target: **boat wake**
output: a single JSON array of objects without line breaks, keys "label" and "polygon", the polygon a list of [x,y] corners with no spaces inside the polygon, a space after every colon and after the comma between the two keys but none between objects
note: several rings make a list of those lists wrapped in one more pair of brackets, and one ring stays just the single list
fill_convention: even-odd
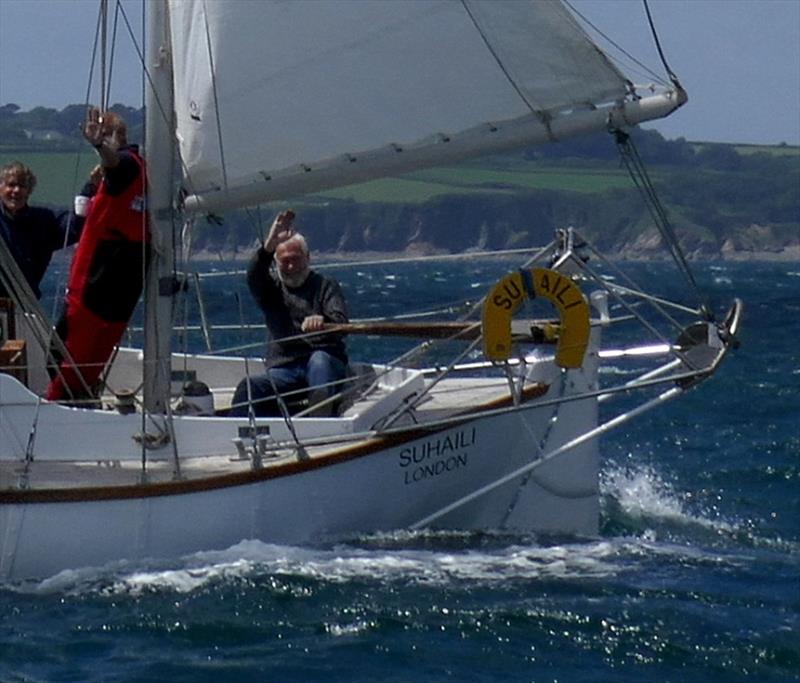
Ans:
[{"label": "boat wake", "polygon": [[[474,590],[603,580],[640,570],[652,561],[694,565],[745,564],[752,558],[728,554],[725,558],[716,553],[672,543],[656,542],[650,534],[549,544],[534,539],[501,548],[469,547],[454,551],[452,533],[423,532],[426,549],[419,549],[420,539],[408,532],[360,538],[357,544],[341,544],[323,549],[275,545],[253,540],[244,541],[225,550],[195,554],[169,563],[117,563],[103,567],[64,572],[43,581],[7,586],[15,592],[105,598],[195,594],[237,588],[250,589],[256,587],[275,597],[304,599],[326,588],[379,587],[383,590],[417,588],[457,590]],[[443,547],[436,549],[437,536]]]},{"label": "boat wake", "polygon": [[168,564],[119,563],[100,568],[64,572],[41,582],[17,586],[16,590],[39,593],[122,595],[134,596],[162,592],[180,594],[192,593],[218,584],[259,583],[274,591],[300,596],[311,586],[362,583],[409,585],[437,587],[464,583],[487,586],[510,581],[549,579],[603,578],[623,570],[617,562],[620,549],[612,542],[601,540],[554,545],[540,545],[529,539],[527,543],[489,549],[466,544],[463,534],[424,532],[405,532],[359,537],[325,548],[307,548],[269,544],[253,540],[244,541],[222,551],[198,553]]}]

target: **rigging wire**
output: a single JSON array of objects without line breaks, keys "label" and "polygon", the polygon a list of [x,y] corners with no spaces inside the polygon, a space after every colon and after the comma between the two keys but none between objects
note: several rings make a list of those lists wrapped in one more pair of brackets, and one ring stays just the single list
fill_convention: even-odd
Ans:
[{"label": "rigging wire", "polygon": [[[532,258],[536,259],[548,250],[550,245],[542,247],[535,246],[509,249],[487,250],[480,250],[448,254],[439,254],[412,256],[401,256],[377,259],[328,261],[320,263],[315,262],[314,270],[338,269],[345,269],[368,266],[393,265],[408,263],[441,262],[501,257],[514,255],[534,253]],[[246,274],[246,270],[240,269],[197,273],[201,279],[208,279],[229,276],[242,276]]]},{"label": "rigging wire", "polygon": [[629,60],[655,81],[665,85],[665,82],[663,78],[640,60],[635,57],[629,52],[600,29],[583,14],[573,6],[569,0],[563,0],[567,7],[589,27],[598,35],[604,39],[607,43],[615,48],[620,54],[625,56]]},{"label": "rigging wire", "polygon": [[682,91],[683,89],[675,73],[669,66],[661,46],[660,42],[650,11],[648,0],[643,0],[645,10],[651,31],[658,53],[665,70],[673,84]]},{"label": "rigging wire", "polygon": [[108,0],[101,0],[99,10],[100,46],[100,104],[101,110],[106,111],[107,83],[107,76],[106,72],[107,58],[107,31],[108,9]]},{"label": "rigging wire", "polygon": [[632,180],[639,191],[650,213],[652,218],[672,256],[701,305],[701,312],[707,319],[711,319],[711,314],[705,298],[701,292],[693,275],[665,209],[658,196],[631,136],[623,131],[617,129],[612,131],[622,160]]},{"label": "rigging wire", "polygon": [[97,28],[97,34],[95,38],[95,49],[92,56],[92,66],[86,100],[88,104],[92,79],[92,72],[97,54],[96,48],[99,35],[100,53],[100,89],[99,104],[101,111],[107,111],[110,105],[112,77],[116,50],[117,33],[120,14],[122,10],[121,0],[117,0],[114,6],[114,13],[110,41],[108,25],[109,21],[108,0],[101,0],[98,13]]},{"label": "rigging wire", "polygon": [[[654,222],[673,258],[699,301],[702,314],[708,319],[712,318],[708,305],[698,286],[679,243],[677,236],[670,222],[666,211],[657,194],[631,136],[618,128],[612,131],[622,160],[632,180],[641,194]],[[668,64],[657,33],[647,0],[642,0],[655,45],[663,66],[673,86],[683,93],[682,87],[677,76]],[[634,62],[662,83],[663,79],[655,74],[601,31],[567,0],[563,0],[569,8],[599,35]]]},{"label": "rigging wire", "polygon": [[114,61],[116,53],[116,41],[118,24],[120,9],[120,2],[118,1],[115,5],[114,19],[113,23],[110,50],[110,55],[108,55],[108,78],[107,89],[103,97],[103,110],[108,110],[111,98],[111,86],[113,73]]}]

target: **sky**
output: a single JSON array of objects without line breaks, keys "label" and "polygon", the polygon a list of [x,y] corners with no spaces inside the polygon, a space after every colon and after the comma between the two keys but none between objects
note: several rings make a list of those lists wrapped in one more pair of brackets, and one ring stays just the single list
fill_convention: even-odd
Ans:
[{"label": "sky", "polygon": [[[670,139],[681,137],[697,141],[800,145],[800,0],[650,0],[650,7],[666,59],[689,94],[690,103],[665,120],[648,124]],[[0,0],[0,104],[15,103],[26,111],[37,105],[62,109],[66,104],[85,103],[99,0]],[[647,25],[642,5],[638,0],[570,0],[574,7],[651,69],[663,74]],[[111,100],[137,107],[142,106],[141,77],[137,59],[128,39],[121,41],[115,64]],[[124,7],[137,36],[141,36],[141,0],[125,0]],[[637,84],[649,82],[647,75],[626,71]],[[98,100],[94,90],[89,100]]]}]

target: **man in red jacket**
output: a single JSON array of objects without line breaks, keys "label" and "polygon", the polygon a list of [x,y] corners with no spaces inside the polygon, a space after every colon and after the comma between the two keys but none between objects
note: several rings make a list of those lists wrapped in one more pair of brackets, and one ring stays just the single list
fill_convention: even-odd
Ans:
[{"label": "man in red jacket", "polygon": [[58,372],[47,389],[46,398],[50,400],[92,398],[96,396],[96,383],[115,347],[119,342],[141,294],[148,257],[150,230],[145,204],[146,188],[145,165],[136,145],[128,145],[126,124],[119,115],[90,108],[84,128],[84,137],[97,149],[103,170],[103,178],[91,202],[82,234],[72,262],[63,315],[56,328],[70,355],[61,361]]}]

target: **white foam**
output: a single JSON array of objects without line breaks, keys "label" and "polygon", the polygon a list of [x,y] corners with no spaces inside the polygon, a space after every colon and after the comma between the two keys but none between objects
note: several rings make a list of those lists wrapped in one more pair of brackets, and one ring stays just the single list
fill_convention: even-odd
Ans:
[{"label": "white foam", "polygon": [[352,624],[326,624],[325,627],[327,633],[335,637],[352,636],[358,635],[375,627],[375,622],[359,621]]},{"label": "white foam", "polygon": [[[143,567],[134,563],[124,563],[109,567],[62,573],[27,589],[34,592],[137,596],[157,592],[188,594],[217,583],[247,581],[258,576],[268,576],[281,583],[288,583],[295,579],[308,579],[319,582],[342,583],[367,581],[446,585],[456,582],[478,583],[482,585],[502,584],[508,581],[544,578],[594,578],[612,575],[622,570],[616,562],[620,549],[614,541],[595,541],[549,546],[529,544],[486,549],[449,550],[402,548],[404,541],[417,546],[421,540],[433,546],[438,541],[436,532],[400,532],[383,536],[367,537],[362,540],[371,544],[390,543],[391,548],[367,548],[351,545],[338,545],[331,549],[312,549],[245,541],[223,551],[200,553],[175,561],[171,566]],[[460,535],[443,534],[441,546],[460,541]],[[344,626],[339,634],[345,634],[351,626]]]},{"label": "white foam", "polygon": [[642,465],[632,467],[623,467],[613,466],[601,472],[601,490],[604,494],[612,496],[618,503],[624,512],[634,518],[656,521],[660,520],[690,525],[699,525],[706,528],[730,532],[734,531],[734,526],[720,519],[711,519],[701,514],[689,512],[682,498],[669,483],[665,481],[653,467]]},{"label": "white foam", "polygon": [[642,373],[642,369],[634,367],[629,368],[625,368],[615,365],[604,365],[599,367],[598,374],[607,375],[613,375],[624,376]]}]

